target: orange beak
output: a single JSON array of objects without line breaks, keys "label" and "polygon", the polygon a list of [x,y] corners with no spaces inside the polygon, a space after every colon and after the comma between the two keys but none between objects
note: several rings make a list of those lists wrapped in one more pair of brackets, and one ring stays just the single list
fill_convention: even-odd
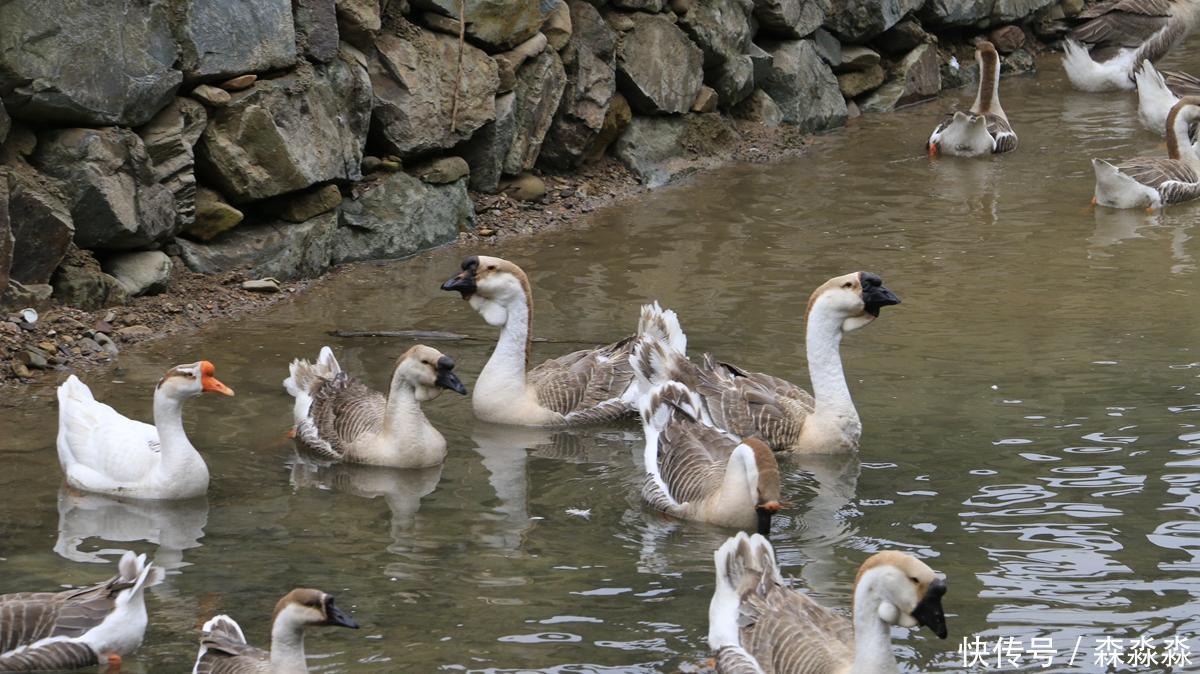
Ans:
[{"label": "orange beak", "polygon": [[235,395],[233,390],[215,378],[215,367],[210,361],[201,361],[201,383],[203,392],[214,392],[229,396]]},{"label": "orange beak", "polygon": [[936,143],[931,143],[928,147],[928,154],[930,158],[936,158],[938,155],[938,147]]},{"label": "orange beak", "polygon": [[758,506],[759,509],[769,512],[774,513],[778,512],[783,506],[779,501],[768,501],[770,502],[763,503]]}]

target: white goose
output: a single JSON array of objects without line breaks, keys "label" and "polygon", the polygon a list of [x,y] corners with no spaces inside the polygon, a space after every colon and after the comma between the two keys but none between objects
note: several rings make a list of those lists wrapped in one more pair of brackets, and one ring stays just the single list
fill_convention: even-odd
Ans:
[{"label": "white goose", "polygon": [[[1087,21],[1072,31],[1071,38],[1065,41],[1063,63],[1068,77],[1075,88],[1090,92],[1134,89],[1134,71],[1146,60],[1156,61],[1191,33],[1200,19],[1200,4],[1192,0],[1106,0],[1085,10],[1076,17]],[[1094,53],[1115,51],[1108,60],[1094,61]],[[1083,44],[1097,45],[1098,49],[1091,54]]]},{"label": "white goose", "polygon": [[762,373],[749,372],[705,354],[703,363],[692,363],[675,348],[661,348],[662,357],[651,360],[649,379],[655,384],[673,380],[682,382],[701,396],[704,418],[715,426],[741,438],[758,437],[774,450],[810,454],[833,453],[857,448],[861,434],[861,423],[846,381],[840,354],[840,344],[844,334],[864,327],[877,319],[882,307],[901,303],[900,299],[884,286],[879,276],[869,272],[856,272],[830,279],[815,290],[810,297],[806,314],[806,350],[813,391],[812,395],[788,381]]},{"label": "white goose", "polygon": [[980,76],[977,95],[969,114],[957,111],[950,115],[938,125],[930,137],[927,145],[930,156],[936,156],[940,153],[959,156],[975,156],[1008,152],[1016,149],[1018,140],[1000,103],[999,94],[999,76],[1000,64],[999,55],[992,43],[983,40],[977,45],[976,56],[980,69]]},{"label": "white goose", "polygon": [[1094,199],[1095,204],[1113,208],[1136,208],[1157,209],[1166,205],[1200,198],[1200,156],[1195,148],[1188,142],[1190,125],[1200,120],[1200,98],[1187,96],[1173,106],[1166,121],[1168,157],[1141,157],[1114,164],[1098,159],[1093,159],[1096,181]]},{"label": "white goose", "polygon": [[[639,405],[645,437],[644,464],[646,472],[642,492],[645,502],[656,509],[682,519],[691,519],[720,525],[754,530],[769,536],[771,518],[780,508],[780,471],[774,454],[766,444],[756,438],[740,439],[702,422],[700,397],[679,382],[671,381],[650,387],[642,396]],[[636,347],[632,359],[638,377],[644,380],[650,359],[663,357],[661,353],[651,353],[661,348],[657,342],[643,338]]]},{"label": "white goose", "polygon": [[[610,421],[633,415],[635,411],[630,391],[632,375],[627,358],[635,338],[631,336],[609,345],[573,352],[529,369],[532,334],[532,293],[527,275],[514,263],[496,257],[470,256],[462,263],[461,272],[441,285],[442,289],[456,291],[491,325],[501,327],[500,337],[492,354],[476,381],[472,398],[475,415],[481,420],[501,424],[548,427],[570,426]],[[652,332],[667,341],[684,339],[674,314],[655,305],[643,306],[637,335]]]},{"label": "white goose", "polygon": [[907,553],[887,551],[873,555],[860,566],[853,591],[853,620],[824,607],[787,585],[779,572],[771,544],[763,536],[740,533],[723,544],[714,555],[717,583],[709,608],[709,646],[717,652],[717,672],[721,674],[760,674],[767,672],[794,674],[899,674],[891,643],[891,627],[929,627],[940,639],[948,636],[941,600],[947,585],[925,564]]},{"label": "white goose", "polygon": [[184,499],[203,495],[208,488],[209,474],[204,460],[188,440],[182,424],[181,409],[184,401],[203,392],[213,392],[231,396],[235,393],[214,377],[215,367],[207,360],[186,365],[179,365],[168,371],[156,386],[153,403],[154,426],[130,419],[94,398],[89,388],[72,374],[58,389],[59,427],[57,442],[58,456],[69,485],[80,490],[147,499]]},{"label": "white goose", "polygon": [[206,622],[202,628],[201,643],[192,674],[304,674],[308,672],[304,644],[304,629],[309,626],[339,626],[357,629],[358,623],[335,605],[333,596],[314,589],[297,588],[291,591],[277,602],[272,618],[271,649],[267,651],[249,645],[238,623],[226,615],[218,615]]},{"label": "white goose", "polygon": [[386,397],[342,371],[330,347],[322,347],[316,363],[298,359],[292,362],[289,377],[283,382],[287,391],[295,397],[294,409],[295,437],[302,446],[323,460],[352,463],[362,463],[400,468],[423,468],[440,464],[446,458],[446,440],[422,412],[420,402],[436,399],[445,388],[466,395],[467,390],[453,371],[454,360],[429,346],[415,345],[397,361]]},{"label": "white goose", "polygon": [[146,556],[125,552],[118,564],[118,574],[108,581],[89,587],[58,592],[26,593],[0,595],[0,672],[58,670],[93,666],[104,662],[119,667],[121,657],[135,650],[142,641],[148,620],[144,600],[144,589],[162,582],[163,570],[146,561]]}]

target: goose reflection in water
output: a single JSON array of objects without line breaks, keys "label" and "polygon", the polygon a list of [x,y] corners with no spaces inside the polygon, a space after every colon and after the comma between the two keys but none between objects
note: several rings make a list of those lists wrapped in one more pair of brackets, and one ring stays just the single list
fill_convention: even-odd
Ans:
[{"label": "goose reflection in water", "polygon": [[[109,563],[108,557],[118,557],[129,548],[119,544],[142,541],[159,546],[152,556],[155,564],[171,574],[187,564],[183,559],[183,551],[200,546],[207,520],[209,507],[206,498],[166,501],[119,499],[111,496],[82,492],[63,485],[58,494],[58,535],[54,549],[57,554],[72,561],[92,563]],[[90,539],[118,545],[89,551],[84,544]]]}]

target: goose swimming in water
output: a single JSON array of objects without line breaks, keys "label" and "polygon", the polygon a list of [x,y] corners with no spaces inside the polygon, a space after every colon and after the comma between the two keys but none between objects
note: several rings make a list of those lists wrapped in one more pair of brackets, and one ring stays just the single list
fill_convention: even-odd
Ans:
[{"label": "goose swimming in water", "polygon": [[[1086,21],[1071,32],[1071,37],[1064,44],[1063,64],[1069,79],[1075,88],[1083,91],[1098,92],[1135,89],[1135,72],[1145,60],[1156,61],[1192,32],[1200,19],[1200,4],[1193,0],[1106,0],[1084,10],[1076,18]],[[1097,61],[1096,56],[1111,54],[1110,58]],[[1090,54],[1085,44],[1097,45]]]},{"label": "goose swimming in water", "polygon": [[106,661],[119,667],[120,658],[136,649],[142,642],[148,620],[144,600],[144,590],[161,582],[164,576],[162,569],[147,561],[146,556],[127,551],[118,563],[118,574],[111,579],[93,586],[57,592],[34,592],[0,595],[0,672],[18,672],[68,669],[93,666]]},{"label": "goose swimming in water", "polygon": [[127,418],[94,398],[89,388],[72,374],[58,387],[59,419],[57,451],[68,484],[76,489],[143,499],[186,499],[203,495],[208,487],[209,473],[204,460],[189,441],[183,427],[181,412],[183,401],[206,392],[234,395],[232,389],[216,379],[214,365],[206,360],[174,367],[160,379],[155,389],[153,405],[154,426]]},{"label": "goose swimming in water", "polygon": [[644,501],[655,509],[683,519],[692,519],[720,525],[754,530],[769,536],[771,518],[780,508],[780,471],[774,454],[766,444],[756,438],[740,439],[704,423],[701,419],[699,396],[680,383],[673,381],[651,386],[647,380],[652,359],[663,357],[660,343],[644,337],[635,348],[631,361],[646,390],[639,403],[645,437],[644,464],[646,472],[642,492]]},{"label": "goose swimming in water", "polygon": [[780,574],[772,546],[763,536],[740,533],[723,544],[715,553],[716,587],[709,608],[709,645],[716,653],[718,674],[896,674],[900,672],[891,644],[892,627],[927,627],[943,640],[948,636],[942,602],[947,586],[925,563],[904,552],[882,551],[867,559],[858,570],[853,592],[853,614],[850,620],[789,587]]},{"label": "goose swimming in water", "polygon": [[338,626],[358,629],[358,623],[335,605],[333,597],[319,590],[298,588],[285,595],[276,605],[272,619],[270,652],[248,644],[238,623],[226,615],[218,615],[206,622],[202,629],[201,643],[192,674],[304,674],[308,672],[304,644],[304,630],[310,626]]},{"label": "goose swimming in water", "polygon": [[1173,106],[1166,121],[1168,157],[1141,157],[1114,164],[1098,159],[1092,159],[1096,177],[1094,203],[1111,208],[1137,208],[1158,209],[1165,205],[1188,201],[1200,197],[1200,156],[1190,142],[1188,133],[1191,125],[1200,120],[1200,97],[1185,97]]},{"label": "goose swimming in water", "polygon": [[975,55],[981,69],[977,95],[969,113],[957,111],[948,116],[934,131],[929,139],[927,147],[931,157],[943,154],[962,156],[976,156],[1009,152],[1016,149],[1018,140],[999,101],[999,76],[1000,64],[999,55],[992,43],[983,40],[977,46]]},{"label": "goose swimming in water", "polygon": [[387,395],[374,391],[342,370],[329,347],[322,347],[316,363],[298,359],[292,362],[289,377],[283,381],[285,388],[295,399],[294,408],[295,436],[300,445],[319,458],[327,461],[370,464],[400,468],[422,468],[441,464],[447,454],[445,438],[425,417],[420,404],[438,397],[444,389],[465,395],[468,391],[453,371],[455,361],[432,347],[417,345],[408,350],[396,363]]},{"label": "goose swimming in water", "polygon": [[462,263],[461,272],[441,285],[443,290],[456,291],[491,325],[501,327],[501,332],[496,347],[475,383],[472,402],[475,413],[480,420],[503,424],[547,427],[570,426],[610,421],[634,415],[635,409],[629,390],[633,375],[628,362],[628,355],[637,336],[650,332],[668,341],[684,340],[673,312],[663,310],[655,304],[643,306],[637,334],[608,345],[576,351],[530,368],[533,299],[529,280],[524,271],[512,262],[495,257],[471,256]]},{"label": "goose swimming in water", "polygon": [[883,285],[881,277],[869,272],[855,272],[827,280],[810,295],[806,312],[805,343],[813,393],[772,375],[747,371],[706,354],[702,363],[694,363],[668,344],[655,352],[663,355],[650,361],[648,380],[653,384],[678,380],[699,395],[704,420],[738,438],[758,437],[774,450],[807,454],[824,454],[857,449],[862,427],[846,381],[839,348],[844,335],[874,322],[883,307],[899,304],[901,300]]}]

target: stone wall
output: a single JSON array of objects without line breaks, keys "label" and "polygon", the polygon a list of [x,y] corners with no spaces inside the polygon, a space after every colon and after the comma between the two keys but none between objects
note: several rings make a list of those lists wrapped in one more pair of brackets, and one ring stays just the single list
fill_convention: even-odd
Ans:
[{"label": "stone wall", "polygon": [[205,273],[239,271],[247,277],[309,278],[340,262],[401,257],[450,241],[475,222],[470,190],[492,192],[613,153],[647,183],[665,182],[688,140],[718,138],[729,124],[794,125],[808,133],[836,128],[861,111],[880,112],[935,96],[942,88],[970,82],[971,38],[989,33],[1011,64],[1032,63],[1022,44],[1080,6],[1078,0],[612,0],[466,0],[461,43],[458,0],[95,0],[0,3],[0,185],[0,304],[17,305],[47,298],[91,308],[162,290],[174,263]]}]

